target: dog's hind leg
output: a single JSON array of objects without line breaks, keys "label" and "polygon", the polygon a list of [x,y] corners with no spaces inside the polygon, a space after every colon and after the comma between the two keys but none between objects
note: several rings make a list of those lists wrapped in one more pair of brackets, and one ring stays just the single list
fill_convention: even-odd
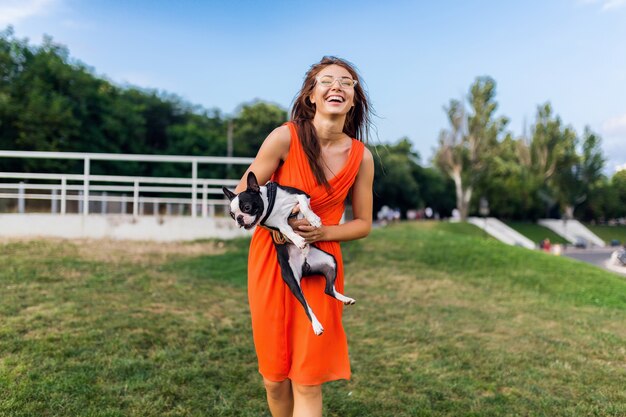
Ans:
[{"label": "dog's hind leg", "polygon": [[335,284],[337,272],[337,264],[334,256],[312,245],[311,244],[306,260],[308,267],[304,272],[304,275],[314,275],[319,274],[324,276],[326,280],[325,293],[346,305],[350,305],[355,304],[355,300],[340,293],[336,290]]},{"label": "dog's hind leg", "polygon": [[[295,297],[302,305],[312,325],[315,335],[321,335],[324,331],[323,327],[316,317],[306,300],[302,291],[300,284],[302,277],[302,271],[301,267],[303,260],[297,258],[302,256],[302,252],[295,245],[287,244],[275,244],[278,260],[280,266],[283,279]],[[296,249],[291,251],[289,249],[290,247]]]}]

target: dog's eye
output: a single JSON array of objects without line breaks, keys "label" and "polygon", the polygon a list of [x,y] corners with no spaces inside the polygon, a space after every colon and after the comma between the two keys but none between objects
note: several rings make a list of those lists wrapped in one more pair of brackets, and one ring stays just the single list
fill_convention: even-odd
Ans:
[{"label": "dog's eye", "polygon": [[243,211],[248,212],[251,210],[251,205],[249,204],[245,204],[243,207]]},{"label": "dog's eye", "polygon": [[230,212],[230,215],[233,220],[235,219],[235,216],[233,212]]}]

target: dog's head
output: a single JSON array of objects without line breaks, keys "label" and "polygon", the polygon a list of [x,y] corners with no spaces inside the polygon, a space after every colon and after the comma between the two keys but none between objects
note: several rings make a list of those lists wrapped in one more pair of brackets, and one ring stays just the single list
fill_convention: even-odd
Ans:
[{"label": "dog's head", "polygon": [[230,201],[230,214],[240,227],[247,229],[251,229],[260,221],[263,214],[265,205],[262,197],[257,179],[253,172],[249,172],[247,179],[247,189],[239,194],[236,194],[225,187],[221,188]]}]

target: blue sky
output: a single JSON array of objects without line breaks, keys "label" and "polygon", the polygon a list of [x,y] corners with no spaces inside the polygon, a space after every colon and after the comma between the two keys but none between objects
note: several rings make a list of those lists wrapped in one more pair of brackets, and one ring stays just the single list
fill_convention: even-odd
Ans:
[{"label": "blue sky", "polygon": [[375,119],[380,142],[391,142],[407,135],[426,162],[430,159],[440,129],[447,127],[443,108],[452,98],[463,98],[476,76],[489,75],[498,83],[499,113],[510,117],[509,129],[518,136],[533,122],[537,106],[549,100],[562,119],[581,133],[586,124],[602,136],[608,174],[626,163],[626,0],[441,1],[437,2],[399,1],[228,1],[0,0],[0,28],[12,24],[17,35],[39,45],[44,33],[68,47],[72,56],[92,67],[96,73],[120,84],[126,83],[172,92],[195,104],[232,114],[240,104],[259,98],[288,108],[309,66],[325,55],[338,55],[357,65],[379,118]]}]

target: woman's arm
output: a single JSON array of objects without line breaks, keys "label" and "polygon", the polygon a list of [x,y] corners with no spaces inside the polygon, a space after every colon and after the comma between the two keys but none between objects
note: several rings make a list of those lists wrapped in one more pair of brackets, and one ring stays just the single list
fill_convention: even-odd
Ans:
[{"label": "woman's arm", "polygon": [[366,237],[371,230],[372,225],[374,162],[373,157],[370,151],[366,147],[352,190],[352,202],[354,219],[343,224],[337,225],[322,225],[319,229],[309,225],[302,225],[294,224],[297,233],[304,237],[309,244],[318,241],[345,241],[354,240]]},{"label": "woman's arm", "polygon": [[236,194],[246,190],[247,178],[248,172],[253,171],[260,185],[264,185],[271,177],[278,167],[281,161],[285,160],[289,151],[290,143],[290,131],[288,126],[280,126],[272,131],[264,141],[259,150],[254,160],[241,179],[235,190]]}]

